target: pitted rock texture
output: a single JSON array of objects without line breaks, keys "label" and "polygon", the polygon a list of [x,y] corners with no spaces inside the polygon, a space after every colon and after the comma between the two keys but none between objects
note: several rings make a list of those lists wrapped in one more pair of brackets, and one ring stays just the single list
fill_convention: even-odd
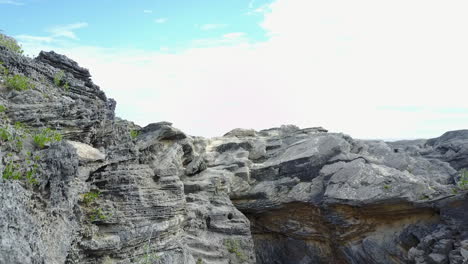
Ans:
[{"label": "pitted rock texture", "polygon": [[[468,263],[468,197],[461,170],[468,167],[468,130],[451,131],[436,139],[391,142],[360,140],[319,127],[303,129],[290,125],[259,131],[248,129],[236,129],[220,137],[209,139],[189,136],[167,122],[158,122],[142,127],[114,116],[115,101],[108,99],[100,88],[92,82],[90,72],[67,57],[51,52],[43,52],[35,59],[26,58],[0,47],[0,60],[10,73],[29,76],[34,88],[24,91],[7,89],[4,82],[7,76],[0,73],[0,103],[4,108],[0,115],[0,264],[23,263],[173,263],[178,264],[285,263],[298,264],[321,263]],[[39,146],[34,138],[44,127],[59,131],[64,137]],[[57,85],[54,79],[62,70],[65,79]]]},{"label": "pitted rock texture", "polygon": [[[232,172],[237,187],[230,196],[235,206],[249,218],[255,246],[257,263],[436,263],[440,259],[456,262],[461,259],[458,243],[466,238],[466,192],[457,188],[454,184],[459,178],[458,170],[450,165],[452,161],[460,162],[460,148],[449,157],[427,158],[439,155],[440,145],[451,144],[443,139],[462,143],[468,131],[450,132],[437,139],[421,142],[392,142],[356,140],[342,134],[328,133],[321,129],[301,129],[291,126],[257,132],[255,137],[234,131],[221,138],[212,139],[207,150],[208,167],[214,166]],[[430,238],[440,229],[447,230],[445,249],[441,251],[436,239]],[[424,243],[425,238],[435,242]]]}]

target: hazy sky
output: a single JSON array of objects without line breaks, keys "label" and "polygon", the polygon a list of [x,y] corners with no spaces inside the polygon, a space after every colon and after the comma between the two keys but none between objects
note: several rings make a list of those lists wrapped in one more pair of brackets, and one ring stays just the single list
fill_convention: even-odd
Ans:
[{"label": "hazy sky", "polygon": [[0,29],[18,39],[28,54],[37,55],[39,50],[53,50],[65,54],[91,70],[94,80],[109,96],[117,100],[117,115],[141,124],[166,120],[191,135],[217,136],[237,127],[261,129],[287,124],[295,124],[301,127],[321,126],[335,132],[343,132],[357,138],[421,138],[436,137],[448,130],[468,128],[468,0],[432,0],[244,0],[154,1],[96,0],[92,1],[0,0]]}]

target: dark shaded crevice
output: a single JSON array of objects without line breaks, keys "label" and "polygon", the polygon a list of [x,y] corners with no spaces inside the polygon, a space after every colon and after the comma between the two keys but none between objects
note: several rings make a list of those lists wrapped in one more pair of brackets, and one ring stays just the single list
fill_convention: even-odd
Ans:
[{"label": "dark shaded crevice", "polygon": [[[282,208],[260,213],[247,212],[243,212],[249,219],[257,257],[257,263],[277,263],[284,264],[301,263],[305,259],[310,259],[311,263],[382,263],[391,263],[391,259],[404,263],[402,257],[406,255],[408,249],[420,242],[416,239],[407,239],[399,245],[394,246],[401,251],[398,255],[386,250],[385,245],[390,238],[385,235],[390,232],[400,233],[409,226],[434,223],[440,222],[440,216],[437,209],[399,202],[401,203],[364,206],[360,207],[347,205],[331,205],[318,207],[305,203],[295,203],[285,204]],[[375,249],[383,255],[374,260]],[[373,252],[368,251],[369,243],[373,244]],[[297,252],[295,248],[302,248],[303,252]]]}]

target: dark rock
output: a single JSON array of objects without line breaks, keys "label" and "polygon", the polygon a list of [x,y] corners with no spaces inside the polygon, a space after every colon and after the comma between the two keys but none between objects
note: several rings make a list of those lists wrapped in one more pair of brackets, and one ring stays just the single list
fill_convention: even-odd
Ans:
[{"label": "dark rock", "polygon": [[63,55],[55,53],[54,51],[47,52],[41,51],[38,56],[35,60],[48,64],[56,68],[61,69],[67,72],[72,74],[76,79],[82,80],[86,82],[90,81],[91,76],[88,69],[79,66],[77,62],[74,61]]}]

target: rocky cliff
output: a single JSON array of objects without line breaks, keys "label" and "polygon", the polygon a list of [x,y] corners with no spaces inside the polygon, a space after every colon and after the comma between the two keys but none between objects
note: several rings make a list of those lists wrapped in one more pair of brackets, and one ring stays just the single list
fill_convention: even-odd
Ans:
[{"label": "rocky cliff", "polygon": [[436,139],[393,142],[358,140],[339,133],[331,133],[321,127],[302,129],[292,125],[260,131],[236,129],[221,137],[209,139],[187,135],[167,122],[153,123],[143,128],[114,116],[115,101],[108,98],[92,80],[89,72],[67,57],[51,52],[43,52],[33,59],[22,56],[9,48],[0,46],[0,203],[0,264],[22,263],[180,263],[184,264],[249,263],[305,264],[310,263],[468,263],[468,172],[468,130],[451,131]]}]

